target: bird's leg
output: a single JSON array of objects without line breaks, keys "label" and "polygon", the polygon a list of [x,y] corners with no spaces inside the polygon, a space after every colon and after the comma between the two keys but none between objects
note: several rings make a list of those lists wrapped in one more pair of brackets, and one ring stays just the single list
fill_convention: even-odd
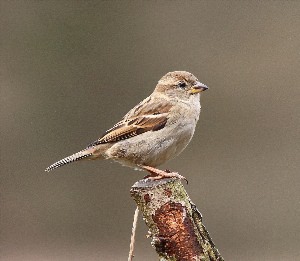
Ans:
[{"label": "bird's leg", "polygon": [[165,178],[170,178],[174,177],[179,179],[183,179],[188,183],[187,179],[183,176],[179,174],[176,172],[172,172],[168,170],[164,171],[153,167],[147,166],[141,166],[141,168],[149,172],[151,174],[149,175],[148,175],[144,178],[148,178],[152,180],[157,180]]}]

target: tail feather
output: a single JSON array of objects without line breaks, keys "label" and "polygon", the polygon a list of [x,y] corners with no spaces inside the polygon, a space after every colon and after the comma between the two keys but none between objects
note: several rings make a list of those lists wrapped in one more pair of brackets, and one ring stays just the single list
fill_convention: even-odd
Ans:
[{"label": "tail feather", "polygon": [[56,162],[45,169],[46,172],[49,172],[55,169],[70,163],[86,158],[92,155],[93,154],[89,151],[85,150],[79,152],[67,157]]}]

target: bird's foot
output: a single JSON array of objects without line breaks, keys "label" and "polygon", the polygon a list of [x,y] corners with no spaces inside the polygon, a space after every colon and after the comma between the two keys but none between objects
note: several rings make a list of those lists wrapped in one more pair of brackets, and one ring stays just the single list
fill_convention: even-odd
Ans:
[{"label": "bird's foot", "polygon": [[172,172],[169,170],[165,170],[165,171],[157,169],[153,167],[147,166],[142,166],[142,168],[150,173],[150,175],[145,176],[144,179],[149,178],[147,179],[154,180],[158,180],[166,178],[173,178],[173,177],[181,180],[185,180],[188,185],[188,180],[183,176],[176,172]]}]

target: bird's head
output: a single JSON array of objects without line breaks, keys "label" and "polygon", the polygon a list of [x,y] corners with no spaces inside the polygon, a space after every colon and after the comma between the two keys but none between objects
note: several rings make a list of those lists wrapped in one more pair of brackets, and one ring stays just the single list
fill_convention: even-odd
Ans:
[{"label": "bird's head", "polygon": [[170,72],[163,76],[159,81],[155,89],[155,92],[159,92],[172,97],[177,97],[183,99],[190,99],[190,98],[195,96],[199,96],[199,93],[208,89],[208,87],[200,82],[194,75],[188,72],[184,71],[173,71],[175,72]]}]

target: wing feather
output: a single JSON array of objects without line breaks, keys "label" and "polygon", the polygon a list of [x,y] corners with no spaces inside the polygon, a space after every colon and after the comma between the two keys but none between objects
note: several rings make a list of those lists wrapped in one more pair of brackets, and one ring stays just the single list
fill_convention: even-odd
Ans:
[{"label": "wing feather", "polygon": [[159,106],[155,106],[150,102],[151,98],[149,97],[142,102],[142,103],[146,101],[143,105],[139,104],[126,114],[122,120],[116,124],[97,140],[89,145],[88,147],[92,147],[101,144],[116,142],[122,140],[128,139],[135,136],[139,135],[148,131],[157,131],[161,129],[166,125],[168,118],[168,114],[172,106],[169,104],[161,102],[155,104],[159,104]]}]

